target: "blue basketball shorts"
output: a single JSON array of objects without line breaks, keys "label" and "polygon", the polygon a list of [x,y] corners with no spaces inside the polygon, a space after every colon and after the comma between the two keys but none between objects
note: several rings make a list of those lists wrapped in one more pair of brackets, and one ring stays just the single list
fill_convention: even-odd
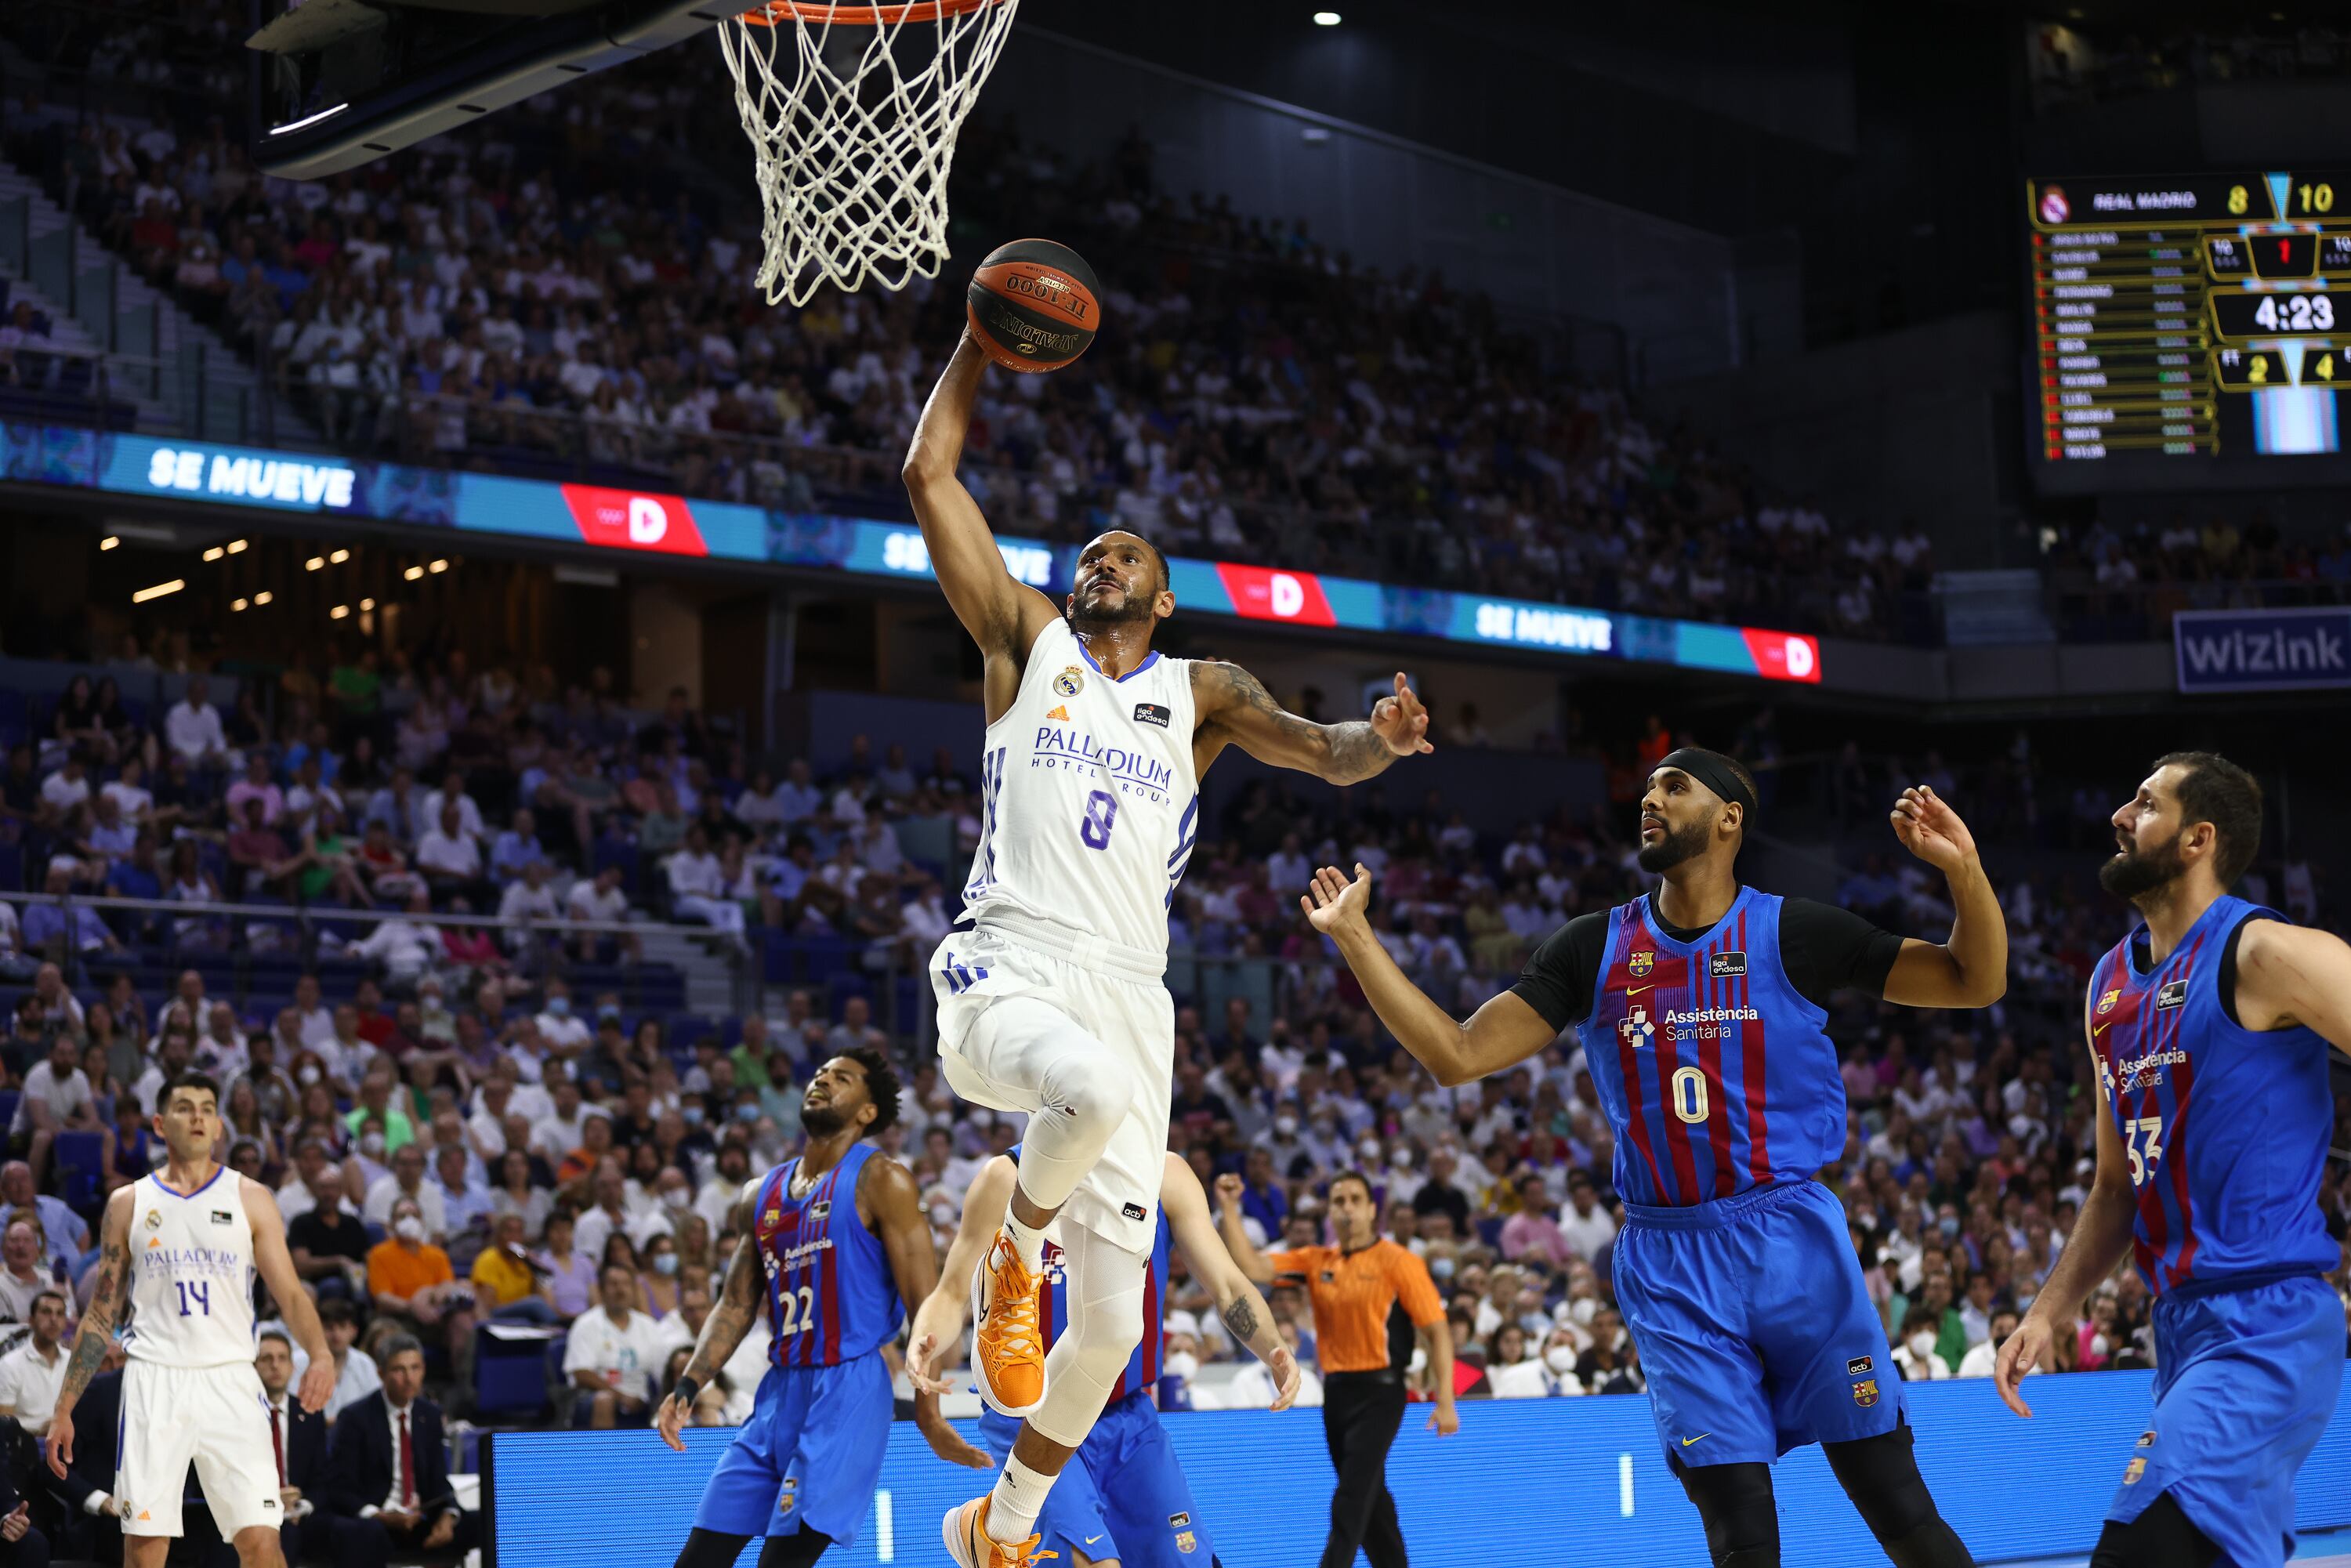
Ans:
[{"label": "blue basketball shorts", "polygon": [[2346,1356],[2346,1310],[2333,1290],[2315,1276],[2295,1275],[2239,1289],[2200,1293],[2192,1286],[2172,1291],[2157,1302],[2153,1315],[2157,1356],[2153,1426],[2139,1437],[2107,1518],[2127,1523],[2167,1491],[2235,1568],[2272,1568],[2285,1562],[2292,1550],[2295,1479],[2336,1408]]},{"label": "blue basketball shorts", "polygon": [[1880,1317],[1869,1299],[1840,1203],[1817,1182],[1767,1186],[1685,1208],[1626,1205],[1627,1222],[1614,1249],[1614,1284],[1626,1325],[1638,1347],[1661,1445],[1669,1459],[1692,1467],[1773,1460],[1794,1447],[1883,1436],[1900,1424],[1905,1400]]},{"label": "blue basketball shorts", "polygon": [[820,1531],[841,1545],[853,1544],[871,1509],[885,1458],[893,1415],[892,1378],[878,1351],[828,1367],[769,1368],[756,1393],[754,1410],[712,1473],[695,1518],[696,1528],[748,1537],[787,1535],[806,1528]]},{"label": "blue basketball shorts", "polygon": [[[1197,1568],[1215,1557],[1210,1533],[1200,1520],[1180,1465],[1147,1390],[1130,1395],[1106,1407],[1071,1462],[1058,1477],[1038,1521],[1042,1548],[1061,1552],[1060,1563],[1071,1563],[1073,1550],[1095,1559],[1115,1556],[1123,1568]],[[1000,1465],[1009,1453],[1022,1423],[986,1410],[979,1420],[983,1442]]]}]

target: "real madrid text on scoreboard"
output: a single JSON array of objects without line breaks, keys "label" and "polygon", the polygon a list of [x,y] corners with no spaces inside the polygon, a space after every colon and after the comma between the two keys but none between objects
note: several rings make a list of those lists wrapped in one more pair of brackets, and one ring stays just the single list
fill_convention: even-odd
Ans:
[{"label": "real madrid text on scoreboard", "polygon": [[2030,352],[2034,392],[2027,448],[2043,488],[2070,490],[2343,480],[2351,476],[2341,442],[2338,396],[2351,384],[2351,172],[2295,170],[2163,176],[2038,179],[2026,182],[2031,235]]}]

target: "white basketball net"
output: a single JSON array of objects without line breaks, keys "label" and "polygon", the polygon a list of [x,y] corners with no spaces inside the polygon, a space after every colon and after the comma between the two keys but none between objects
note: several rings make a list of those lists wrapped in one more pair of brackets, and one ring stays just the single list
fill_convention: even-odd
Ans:
[{"label": "white basketball net", "polygon": [[[852,291],[870,277],[894,290],[916,276],[935,277],[947,252],[947,181],[957,134],[1001,48],[1019,0],[983,0],[973,9],[947,16],[948,5],[832,6],[812,21],[779,6],[721,23],[719,41],[737,84],[736,102],[753,145],[763,204],[764,260],[756,280],[769,304],[804,305],[825,282]],[[840,13],[860,13],[872,19],[856,24],[835,21]]]}]

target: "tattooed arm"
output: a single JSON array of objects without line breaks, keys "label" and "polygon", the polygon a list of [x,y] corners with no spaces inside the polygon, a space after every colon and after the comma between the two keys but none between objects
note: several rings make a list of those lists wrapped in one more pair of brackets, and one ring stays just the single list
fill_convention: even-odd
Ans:
[{"label": "tattooed arm", "polygon": [[[726,1227],[739,1237],[716,1299],[708,1312],[680,1382],[699,1387],[708,1383],[732,1356],[758,1319],[761,1305],[761,1266],[752,1213],[758,1180],[755,1178],[740,1191],[729,1212]],[[674,1388],[666,1394],[657,1412],[654,1423],[664,1440],[675,1450],[684,1451],[678,1429],[692,1418],[694,1396]]]},{"label": "tattooed arm", "polygon": [[129,1233],[136,1189],[124,1186],[110,1197],[101,1225],[101,1255],[92,1297],[83,1314],[45,1440],[49,1468],[62,1479],[72,1459],[74,1436],[71,1411],[89,1382],[100,1370],[115,1331],[121,1322],[130,1282]]},{"label": "tattooed arm", "polygon": [[1284,711],[1259,680],[1236,664],[1198,661],[1190,669],[1196,722],[1194,741],[1196,775],[1204,771],[1227,744],[1236,744],[1260,761],[1309,773],[1336,785],[1349,785],[1377,775],[1400,757],[1434,750],[1426,737],[1428,716],[1401,672],[1395,677],[1395,695],[1382,698],[1368,720],[1321,725]]},{"label": "tattooed arm", "polygon": [[1272,1409],[1288,1408],[1298,1392],[1301,1376],[1296,1358],[1280,1338],[1265,1301],[1228,1249],[1211,1216],[1207,1198],[1189,1164],[1170,1153],[1164,1161],[1161,1199],[1174,1243],[1182,1251],[1194,1277],[1212,1294],[1228,1332],[1236,1342],[1248,1347],[1273,1373],[1277,1387]]}]

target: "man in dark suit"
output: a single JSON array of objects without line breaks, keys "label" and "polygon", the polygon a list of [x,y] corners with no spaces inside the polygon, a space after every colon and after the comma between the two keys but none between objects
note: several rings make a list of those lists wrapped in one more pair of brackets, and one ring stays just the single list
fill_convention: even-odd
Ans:
[{"label": "man in dark suit", "polygon": [[49,1568],[50,1544],[43,1531],[32,1523],[29,1502],[18,1490],[16,1468],[12,1452],[0,1448],[0,1564],[9,1568]]},{"label": "man in dark suit", "polygon": [[439,1408],[421,1396],[424,1373],[423,1349],[414,1336],[393,1335],[383,1343],[382,1388],[345,1407],[332,1427],[326,1482],[328,1508],[357,1529],[335,1532],[336,1558],[349,1568],[374,1568],[384,1562],[391,1546],[447,1558],[459,1557],[475,1543],[475,1521],[459,1507],[446,1470],[444,1427]]},{"label": "man in dark suit", "polygon": [[284,1522],[280,1524],[281,1550],[288,1565],[319,1560],[355,1563],[381,1562],[382,1533],[362,1521],[340,1518],[329,1510],[329,1427],[323,1415],[305,1410],[290,1394],[295,1372],[291,1342],[282,1331],[269,1327],[259,1335],[256,1364],[270,1413],[273,1440],[278,1458]]}]

